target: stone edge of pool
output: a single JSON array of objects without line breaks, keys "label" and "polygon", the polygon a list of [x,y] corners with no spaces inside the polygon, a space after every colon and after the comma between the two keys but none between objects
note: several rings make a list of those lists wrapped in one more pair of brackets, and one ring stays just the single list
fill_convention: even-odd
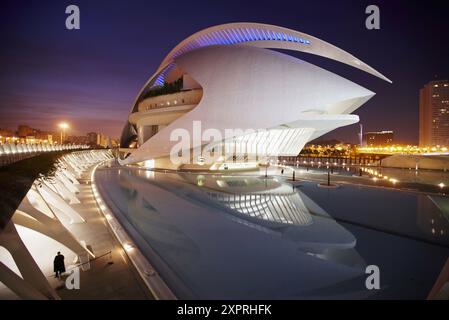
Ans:
[{"label": "stone edge of pool", "polygon": [[95,172],[99,166],[103,166],[106,162],[103,162],[96,165],[93,169],[91,175],[91,187],[95,200],[100,211],[103,215],[114,235],[123,248],[144,283],[157,300],[177,300],[177,298],[172,291],[161,277],[156,270],[135,244],[131,237],[122,226],[117,218],[99,193],[95,181]]}]

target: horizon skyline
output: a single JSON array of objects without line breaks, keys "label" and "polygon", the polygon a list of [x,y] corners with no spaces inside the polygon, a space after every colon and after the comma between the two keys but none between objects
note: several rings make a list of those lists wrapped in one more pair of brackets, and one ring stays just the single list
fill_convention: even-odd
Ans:
[{"label": "horizon skyline", "polygon": [[[14,134],[18,133],[18,130],[20,126],[27,126],[31,128],[32,129],[37,130],[41,132],[52,134],[59,134],[61,131],[60,127],[58,130],[58,124],[54,125],[56,129],[47,129],[40,127],[35,127],[30,125],[26,123],[19,123],[19,124],[14,127],[16,128],[10,127],[12,128],[0,127],[0,130],[5,130],[13,132]],[[66,121],[63,121],[68,124],[69,124],[69,127],[65,129],[66,131],[67,136],[80,136],[78,137],[86,136],[90,133],[92,133],[101,134],[113,139],[119,139],[119,135],[115,136],[108,135],[101,131],[92,130],[88,130],[84,132],[82,132],[79,130],[75,129],[70,126],[70,122]],[[71,130],[78,134],[69,134]]]}]

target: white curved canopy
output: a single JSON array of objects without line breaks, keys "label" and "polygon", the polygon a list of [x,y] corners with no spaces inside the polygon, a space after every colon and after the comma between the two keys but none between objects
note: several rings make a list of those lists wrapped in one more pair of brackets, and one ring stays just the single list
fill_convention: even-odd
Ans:
[{"label": "white curved canopy", "polygon": [[147,87],[157,85],[163,85],[166,76],[171,69],[175,65],[174,59],[190,51],[203,47],[215,45],[245,45],[270,49],[283,49],[304,52],[328,58],[351,66],[366,72],[392,84],[392,81],[376,70],[349,53],[327,42],[307,34],[286,28],[267,24],[242,22],[244,23],[231,23],[214,26],[202,30],[190,36],[174,47],[164,59],[156,71],[145,84],[142,88],[133,105],[133,110],[141,95]]},{"label": "white curved canopy", "polygon": [[[213,129],[222,133],[231,128],[265,130],[278,128],[307,129],[309,135],[303,135],[297,142],[304,144],[312,137],[319,136],[338,127],[355,123],[359,120],[358,116],[349,114],[372,97],[374,93],[350,81],[328,71],[301,60],[293,58],[286,54],[254,47],[237,45],[235,46],[209,46],[181,55],[175,59],[176,64],[198,82],[203,89],[203,96],[198,105],[187,113],[164,127],[133,152],[122,164],[137,162],[169,156],[178,141],[172,139],[172,133],[180,130],[191,133],[193,122],[200,120],[202,124],[202,130]],[[189,134],[192,140],[188,147],[195,148],[210,142],[203,136],[196,140]],[[298,153],[302,146],[295,149]]]},{"label": "white curved canopy", "polygon": [[349,65],[364,71],[391,83],[389,79],[376,70],[347,52],[329,43],[307,34],[282,27],[267,24],[253,23],[230,23],[209,27],[190,36],[178,44],[163,60],[156,73],[157,74],[173,62],[175,58],[185,53],[201,47],[216,45],[225,45],[244,44],[263,48],[282,49],[304,52],[332,59]]}]

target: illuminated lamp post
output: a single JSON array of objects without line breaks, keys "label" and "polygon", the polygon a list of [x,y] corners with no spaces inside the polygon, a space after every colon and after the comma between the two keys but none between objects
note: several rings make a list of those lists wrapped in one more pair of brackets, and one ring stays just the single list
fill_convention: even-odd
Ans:
[{"label": "illuminated lamp post", "polygon": [[61,129],[61,146],[63,143],[63,136],[65,139],[65,132],[69,127],[70,126],[66,123],[64,122],[59,124],[59,128]]}]

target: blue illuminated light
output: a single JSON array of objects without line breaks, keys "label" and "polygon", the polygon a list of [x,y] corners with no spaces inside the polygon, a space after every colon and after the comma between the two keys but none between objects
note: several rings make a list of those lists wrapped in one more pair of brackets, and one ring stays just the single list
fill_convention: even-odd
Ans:
[{"label": "blue illuminated light", "polygon": [[[187,43],[177,51],[172,54],[172,58],[175,58],[187,52],[203,47],[214,45],[231,45],[244,42],[261,41],[278,41],[293,42],[305,45],[310,45],[311,41],[288,33],[282,32],[275,32],[271,30],[260,28],[262,29],[254,28],[231,28],[229,29],[225,29],[214,31],[196,38]],[[159,86],[164,85],[165,78],[169,71],[175,66],[172,62],[154,78],[153,83],[150,87]]]}]

